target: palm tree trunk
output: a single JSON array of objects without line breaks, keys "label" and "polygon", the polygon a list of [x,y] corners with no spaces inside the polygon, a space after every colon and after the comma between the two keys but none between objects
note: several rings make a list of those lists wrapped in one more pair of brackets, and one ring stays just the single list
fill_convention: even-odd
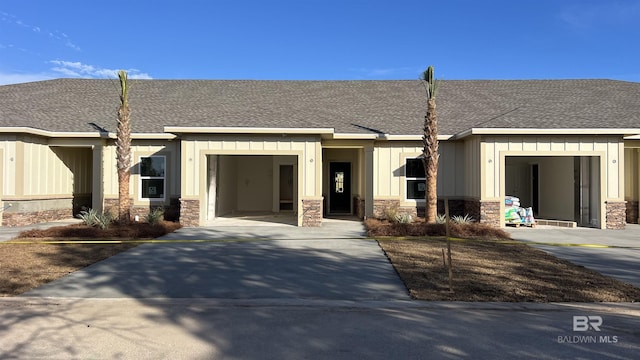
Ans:
[{"label": "palm tree trunk", "polygon": [[128,102],[127,75],[125,71],[120,71],[118,74],[120,80],[122,92],[120,97],[121,103],[117,115],[117,129],[116,150],[117,170],[119,186],[119,194],[118,217],[119,221],[126,223],[130,221],[130,210],[131,206],[130,193],[130,178],[131,156],[131,137],[130,110]]},{"label": "palm tree trunk", "polygon": [[425,117],[423,141],[423,162],[425,170],[426,183],[425,192],[425,220],[429,223],[435,223],[437,212],[437,180],[439,153],[437,135],[437,118],[435,98],[429,98],[427,112]]}]

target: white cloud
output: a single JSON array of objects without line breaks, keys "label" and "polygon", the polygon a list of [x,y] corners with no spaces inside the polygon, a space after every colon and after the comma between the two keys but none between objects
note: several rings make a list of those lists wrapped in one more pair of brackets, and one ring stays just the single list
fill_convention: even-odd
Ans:
[{"label": "white cloud", "polygon": [[[113,69],[103,68],[78,62],[65,61],[61,60],[54,60],[49,62],[55,65],[51,70],[66,77],[83,78],[117,78],[117,73],[119,69]],[[152,79],[152,77],[147,73],[142,72],[137,69],[125,69],[128,73],[130,79]]]},{"label": "white cloud", "polygon": [[[29,82],[47,80],[63,77],[66,78],[91,78],[96,79],[113,78],[117,78],[117,73],[119,69],[109,69],[77,62],[55,60],[50,62],[53,66],[48,71],[39,73],[14,73],[0,72],[0,85],[4,85]],[[125,69],[128,74],[130,79],[153,79],[150,75],[137,69]]]},{"label": "white cloud", "polygon": [[73,42],[71,38],[65,33],[61,33],[57,31],[53,32],[43,29],[39,26],[31,25],[25,22],[18,18],[14,15],[3,12],[0,15],[0,20],[10,24],[29,29],[36,33],[40,33],[48,35],[51,38],[61,43],[65,46],[77,51],[81,50],[79,46]]}]

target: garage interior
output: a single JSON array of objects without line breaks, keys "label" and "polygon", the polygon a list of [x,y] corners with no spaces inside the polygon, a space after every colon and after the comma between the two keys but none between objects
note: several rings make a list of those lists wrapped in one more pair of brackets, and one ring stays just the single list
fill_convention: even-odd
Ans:
[{"label": "garage interior", "polygon": [[558,220],[571,223],[581,227],[600,227],[602,219],[601,210],[601,189],[600,158],[596,156],[507,156],[505,160],[505,195],[519,197],[522,208],[532,207],[536,220]]},{"label": "garage interior", "polygon": [[222,226],[257,225],[281,224],[298,225],[296,216],[298,193],[297,156],[267,155],[207,155],[207,224]]}]

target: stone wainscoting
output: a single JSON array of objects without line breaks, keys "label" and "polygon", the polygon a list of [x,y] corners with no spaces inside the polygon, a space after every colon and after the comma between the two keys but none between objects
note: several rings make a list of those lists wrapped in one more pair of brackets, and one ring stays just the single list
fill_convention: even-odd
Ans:
[{"label": "stone wainscoting", "polygon": [[635,200],[630,200],[626,202],[626,223],[634,224],[638,224],[640,215],[639,210],[639,201]]},{"label": "stone wainscoting", "polygon": [[[386,214],[389,210],[397,212],[399,214],[408,214],[414,217],[425,217],[425,208],[422,204],[418,206],[400,206],[400,201],[396,199],[376,199],[374,202],[374,218],[386,219]],[[467,215],[471,216],[474,220],[483,222],[481,216],[481,208],[480,201],[473,199],[449,199],[449,212],[450,216],[462,216]],[[445,212],[444,199],[438,199],[438,214],[444,214]],[[497,217],[495,221],[491,221],[499,225],[499,217]],[[495,216],[498,216],[499,210],[495,212]],[[485,218],[484,222],[488,222]]]},{"label": "stone wainscoting", "polygon": [[307,227],[318,227],[322,225],[323,209],[323,199],[302,199],[302,211],[303,213],[302,226]]},{"label": "stone wainscoting", "polygon": [[200,205],[200,201],[196,199],[187,199],[179,198],[180,208],[180,217],[179,215],[180,223],[185,227],[196,227],[200,225],[199,220],[200,215],[199,213]]},{"label": "stone wainscoting", "polygon": [[606,229],[625,229],[626,212],[627,206],[625,201],[620,202],[606,201]]},{"label": "stone wainscoting", "polygon": [[499,201],[479,201],[480,223],[487,224],[496,227],[500,227],[500,220],[503,215],[500,211],[500,205],[501,205]]},{"label": "stone wainscoting", "polygon": [[72,208],[66,209],[58,209],[29,212],[11,213],[13,212],[4,212],[2,218],[2,227],[9,227],[24,226],[39,223],[48,222],[72,218],[73,216]]}]

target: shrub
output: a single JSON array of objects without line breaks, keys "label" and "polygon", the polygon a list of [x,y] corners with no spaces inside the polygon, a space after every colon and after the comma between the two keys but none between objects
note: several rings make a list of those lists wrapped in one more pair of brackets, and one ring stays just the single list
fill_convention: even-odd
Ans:
[{"label": "shrub", "polygon": [[407,214],[397,214],[394,219],[396,220],[394,221],[400,224],[409,224],[413,222],[413,219],[411,215]]},{"label": "shrub", "polygon": [[99,213],[94,209],[90,208],[82,211],[76,216],[81,219],[85,225],[93,227],[98,227],[102,229],[106,229],[113,221],[114,219],[110,212]]},{"label": "shrub", "polygon": [[456,215],[451,218],[453,222],[457,223],[458,224],[469,224],[474,222],[474,220],[470,215],[466,214],[463,216]]},{"label": "shrub", "polygon": [[393,223],[393,222],[397,222],[398,210],[399,205],[398,204],[394,204],[389,207],[384,208],[384,215],[387,220]]},{"label": "shrub", "polygon": [[155,225],[159,223],[160,221],[164,219],[164,209],[160,207],[155,207],[157,208],[152,209],[146,216],[145,220],[150,224]]},{"label": "shrub", "polygon": [[82,220],[84,224],[88,226],[92,226],[92,227],[96,225],[96,219],[98,215],[98,213],[95,209],[89,208],[89,209],[81,211],[78,215],[75,215]]},{"label": "shrub", "polygon": [[443,214],[437,214],[436,217],[436,224],[445,224],[446,222],[446,216]]}]

